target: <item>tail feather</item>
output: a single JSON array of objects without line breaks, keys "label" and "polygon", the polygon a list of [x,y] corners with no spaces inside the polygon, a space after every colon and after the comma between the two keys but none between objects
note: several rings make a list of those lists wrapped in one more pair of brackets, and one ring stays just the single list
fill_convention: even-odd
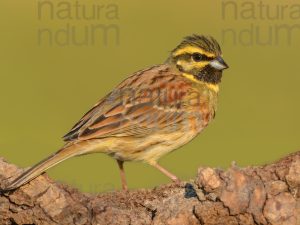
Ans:
[{"label": "tail feather", "polygon": [[7,185],[3,191],[8,191],[13,190],[27,183],[41,174],[48,169],[65,160],[73,156],[78,155],[80,153],[76,150],[78,149],[76,145],[71,145],[61,149],[52,155],[43,160],[32,167],[30,168],[19,176],[9,184]]}]

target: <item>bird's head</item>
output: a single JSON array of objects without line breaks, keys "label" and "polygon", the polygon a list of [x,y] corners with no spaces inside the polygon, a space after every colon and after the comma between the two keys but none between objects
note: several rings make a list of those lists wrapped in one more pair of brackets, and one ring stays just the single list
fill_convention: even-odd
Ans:
[{"label": "bird's head", "polygon": [[222,71],[229,67],[224,61],[222,57],[222,53],[219,45],[214,38],[200,35],[193,35],[184,38],[182,42],[172,51],[170,56],[168,62],[174,65],[180,72],[191,75],[196,79],[207,83],[216,84],[220,83],[222,75]]}]

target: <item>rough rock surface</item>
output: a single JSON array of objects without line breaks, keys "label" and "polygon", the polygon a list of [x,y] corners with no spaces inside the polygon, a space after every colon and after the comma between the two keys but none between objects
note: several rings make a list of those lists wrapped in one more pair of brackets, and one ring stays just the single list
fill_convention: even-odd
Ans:
[{"label": "rough rock surface", "polygon": [[[149,190],[134,190],[127,192],[113,192],[94,195],[85,193],[81,193],[77,190],[62,184],[55,183],[45,175],[40,176],[26,185],[12,192],[0,194],[0,225],[17,224],[35,224],[42,225],[46,224],[75,225],[91,224],[110,225],[226,225],[255,225],[259,224],[286,225],[300,225],[300,151],[286,157],[279,161],[269,165],[258,167],[239,168],[234,164],[226,171],[206,167],[198,169],[198,174],[194,181],[187,183],[166,185]],[[22,171],[15,166],[6,162],[0,158],[0,184],[4,188],[6,181]]]}]

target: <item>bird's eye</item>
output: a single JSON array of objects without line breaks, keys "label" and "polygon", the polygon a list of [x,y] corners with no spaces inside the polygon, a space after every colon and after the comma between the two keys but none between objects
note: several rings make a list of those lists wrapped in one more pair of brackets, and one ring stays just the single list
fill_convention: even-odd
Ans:
[{"label": "bird's eye", "polygon": [[198,62],[202,60],[202,55],[199,53],[196,53],[192,54],[192,57],[195,62]]}]

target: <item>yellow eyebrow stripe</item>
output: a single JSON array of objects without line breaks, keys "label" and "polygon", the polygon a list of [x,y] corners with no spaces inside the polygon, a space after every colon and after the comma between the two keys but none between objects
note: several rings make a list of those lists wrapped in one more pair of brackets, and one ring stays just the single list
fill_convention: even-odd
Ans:
[{"label": "yellow eyebrow stripe", "polygon": [[208,52],[198,47],[192,46],[187,46],[187,47],[179,49],[172,54],[175,56],[175,57],[182,54],[187,53],[193,54],[193,53],[197,52],[201,54],[203,54],[209,57],[215,57],[215,54]]},{"label": "yellow eyebrow stripe", "polygon": [[188,79],[199,84],[205,85],[206,86],[211,90],[215,91],[217,94],[219,91],[219,85],[215,84],[212,84],[201,81],[195,78],[195,76],[191,74],[185,73],[181,74]]}]

